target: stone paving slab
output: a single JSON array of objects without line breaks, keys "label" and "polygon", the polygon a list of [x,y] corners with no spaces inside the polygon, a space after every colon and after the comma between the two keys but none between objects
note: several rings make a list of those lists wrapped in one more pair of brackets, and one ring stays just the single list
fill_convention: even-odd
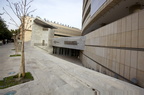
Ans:
[{"label": "stone paving slab", "polygon": [[[30,47],[30,45],[26,43],[25,47],[26,61],[26,71],[27,71],[31,72],[34,77],[34,81],[32,81],[19,85],[11,87],[6,89],[0,90],[0,95],[4,95],[6,92],[14,90],[18,92],[14,95],[143,95],[144,91],[144,89],[133,85],[122,81],[102,74],[88,69],[78,65],[72,63],[67,61],[48,54],[48,53],[38,48],[34,47]],[[12,58],[8,57],[9,55],[14,53],[15,52],[10,49],[14,48],[12,43],[7,45],[3,46],[0,47],[0,78],[2,78],[6,76],[10,76],[7,74],[10,72],[14,72],[18,73],[19,71],[20,62],[20,58]]]}]

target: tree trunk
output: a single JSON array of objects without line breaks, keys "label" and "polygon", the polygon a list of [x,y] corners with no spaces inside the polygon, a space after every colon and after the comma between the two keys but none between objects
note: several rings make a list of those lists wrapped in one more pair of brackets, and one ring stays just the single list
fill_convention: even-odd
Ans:
[{"label": "tree trunk", "polygon": [[25,75],[25,59],[24,46],[24,41],[25,27],[25,14],[23,17],[23,21],[21,29],[22,36],[22,40],[21,53],[21,64],[19,77],[21,77],[21,74],[23,78]]},{"label": "tree trunk", "polygon": [[15,42],[16,40],[16,45],[15,50],[16,48],[15,52],[16,50],[16,54],[18,54],[18,40],[17,36],[19,35],[16,35],[16,39]]},{"label": "tree trunk", "polygon": [[15,54],[17,54],[16,47],[16,36],[14,36],[14,42],[15,50]]}]

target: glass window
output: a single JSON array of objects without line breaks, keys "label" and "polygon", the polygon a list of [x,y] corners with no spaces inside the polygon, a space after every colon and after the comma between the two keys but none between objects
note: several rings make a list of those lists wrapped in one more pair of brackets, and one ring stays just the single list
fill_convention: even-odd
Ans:
[{"label": "glass window", "polygon": [[103,5],[106,1],[107,0],[91,0],[91,16]]}]

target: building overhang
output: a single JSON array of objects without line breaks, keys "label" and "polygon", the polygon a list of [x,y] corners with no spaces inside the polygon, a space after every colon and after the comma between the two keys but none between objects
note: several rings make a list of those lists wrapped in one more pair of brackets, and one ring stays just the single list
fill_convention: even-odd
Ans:
[{"label": "building overhang", "polygon": [[65,37],[53,38],[52,41],[52,46],[66,48],[80,50],[84,50],[85,44],[85,38],[86,40],[85,36],[77,36],[73,37]]},{"label": "building overhang", "polygon": [[53,26],[42,20],[38,18],[37,17],[34,21],[35,23],[45,28],[48,28],[55,29],[57,28]]}]

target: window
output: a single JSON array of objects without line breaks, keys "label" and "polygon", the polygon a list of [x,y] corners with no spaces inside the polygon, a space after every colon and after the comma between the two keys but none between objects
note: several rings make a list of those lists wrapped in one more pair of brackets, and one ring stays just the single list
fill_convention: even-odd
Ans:
[{"label": "window", "polygon": [[106,1],[107,0],[91,0],[91,16],[103,5]]}]

